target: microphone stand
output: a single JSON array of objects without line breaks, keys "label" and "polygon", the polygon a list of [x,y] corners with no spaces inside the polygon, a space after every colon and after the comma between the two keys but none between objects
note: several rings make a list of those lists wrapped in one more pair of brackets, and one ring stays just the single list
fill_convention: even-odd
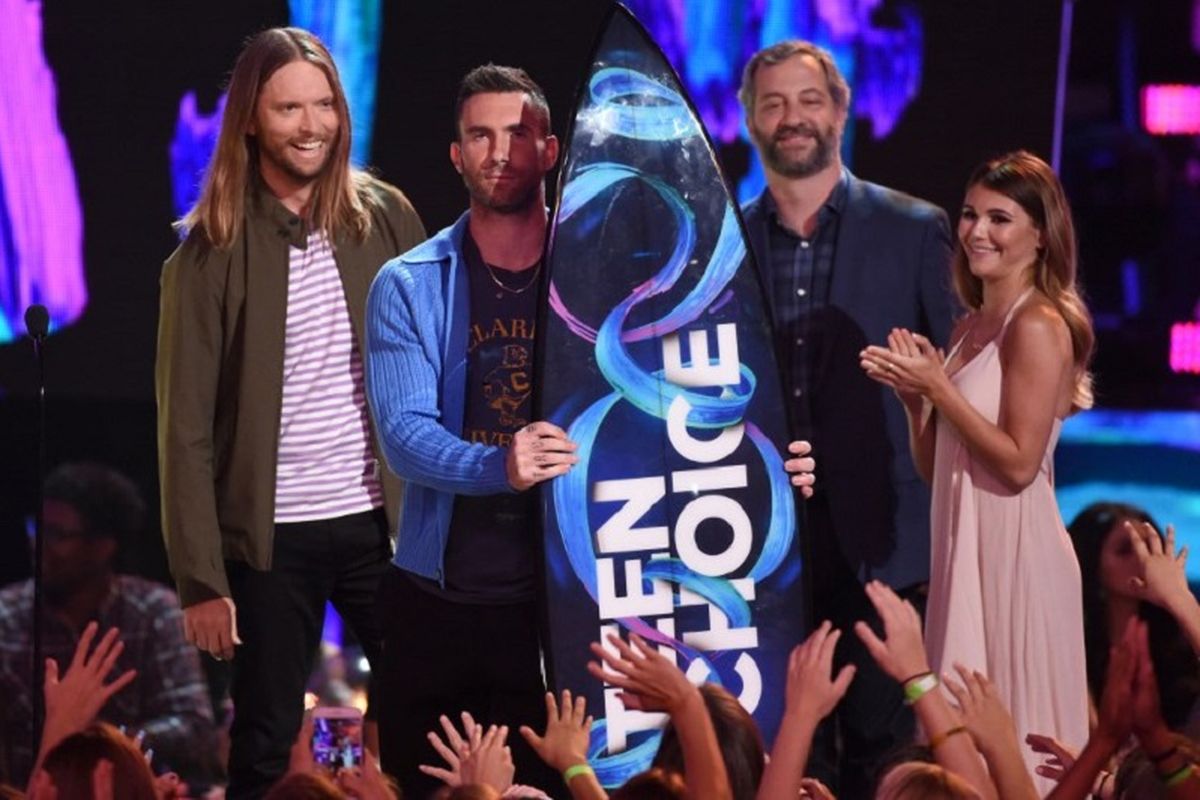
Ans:
[{"label": "microphone stand", "polygon": [[31,694],[32,705],[31,758],[37,759],[44,716],[43,603],[42,574],[44,535],[43,526],[43,484],[47,470],[44,345],[49,325],[49,314],[43,305],[33,305],[28,308],[25,315],[26,329],[33,343],[37,372],[37,416],[36,435],[38,454],[35,499],[35,531],[33,561],[33,615],[32,626],[33,654]]}]

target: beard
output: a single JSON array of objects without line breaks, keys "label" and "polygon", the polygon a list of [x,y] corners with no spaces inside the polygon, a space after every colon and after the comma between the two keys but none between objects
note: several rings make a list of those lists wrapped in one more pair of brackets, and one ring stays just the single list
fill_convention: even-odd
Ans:
[{"label": "beard", "polygon": [[530,181],[521,180],[497,184],[490,192],[482,177],[468,174],[465,170],[462,175],[463,181],[472,200],[480,206],[499,214],[520,214],[539,202],[539,192],[542,176]]},{"label": "beard", "polygon": [[[764,162],[775,172],[788,178],[801,178],[808,177],[821,171],[833,163],[839,145],[837,131],[832,125],[823,130],[809,125],[780,125],[769,137],[765,137],[758,131],[751,129],[752,137]],[[796,156],[786,153],[781,146],[784,137],[792,134],[807,135],[813,137],[814,145],[806,156]]]},{"label": "beard", "polygon": [[321,160],[317,163],[311,164],[295,161],[288,157],[287,146],[260,146],[260,157],[270,162],[272,166],[293,180],[300,184],[317,182],[331,167],[334,155],[333,151],[337,140],[331,140],[326,143]]}]

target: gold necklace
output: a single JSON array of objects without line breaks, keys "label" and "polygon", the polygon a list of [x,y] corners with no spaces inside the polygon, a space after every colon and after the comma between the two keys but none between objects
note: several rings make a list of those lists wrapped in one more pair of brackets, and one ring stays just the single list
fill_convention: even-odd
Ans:
[{"label": "gold necklace", "polygon": [[498,278],[493,270],[493,267],[485,261],[483,262],[489,276],[495,285],[501,289],[512,294],[520,294],[532,287],[537,280],[542,262],[540,259],[533,269],[533,274],[527,284],[519,288],[513,288],[507,285]]}]

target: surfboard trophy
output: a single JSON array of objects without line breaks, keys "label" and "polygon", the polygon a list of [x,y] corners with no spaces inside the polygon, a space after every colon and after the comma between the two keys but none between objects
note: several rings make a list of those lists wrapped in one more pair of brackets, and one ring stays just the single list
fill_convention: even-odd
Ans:
[{"label": "surfboard trophy", "polygon": [[543,306],[537,382],[540,417],[561,425],[579,445],[580,463],[542,491],[549,671],[554,686],[586,694],[594,722],[588,757],[602,785],[615,786],[650,766],[666,716],[626,710],[610,688],[587,674],[588,645],[610,631],[636,632],[675,660],[693,682],[717,682],[739,698],[770,744],[781,720],[788,653],[806,632],[806,597],[795,497],[781,461],[789,430],[766,303],[736,206],[703,126],[667,59],[630,12],[615,3],[583,81],[566,143],[547,255],[548,301]]}]

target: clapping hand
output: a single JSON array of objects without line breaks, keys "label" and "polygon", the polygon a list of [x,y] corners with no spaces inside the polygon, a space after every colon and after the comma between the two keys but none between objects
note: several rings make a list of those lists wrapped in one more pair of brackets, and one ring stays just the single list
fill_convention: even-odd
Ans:
[{"label": "clapping hand", "polygon": [[1134,638],[1135,675],[1131,709],[1133,730],[1141,741],[1151,734],[1165,731],[1167,727],[1161,715],[1160,695],[1153,663],[1150,654],[1147,623],[1138,621]]},{"label": "clapping hand", "polygon": [[904,402],[910,403],[922,396],[928,396],[946,377],[944,369],[945,354],[933,345],[927,337],[902,329],[893,329],[889,334],[887,347],[872,345],[860,352],[860,365],[869,377],[893,389]]},{"label": "clapping hand", "polygon": [[1137,652],[1138,628],[1144,624],[1135,617],[1131,617],[1120,641],[1111,648],[1107,673],[1098,709],[1098,721],[1094,735],[1103,737],[1114,750],[1124,742],[1132,731],[1133,721],[1131,711],[1133,704],[1138,664]]}]

